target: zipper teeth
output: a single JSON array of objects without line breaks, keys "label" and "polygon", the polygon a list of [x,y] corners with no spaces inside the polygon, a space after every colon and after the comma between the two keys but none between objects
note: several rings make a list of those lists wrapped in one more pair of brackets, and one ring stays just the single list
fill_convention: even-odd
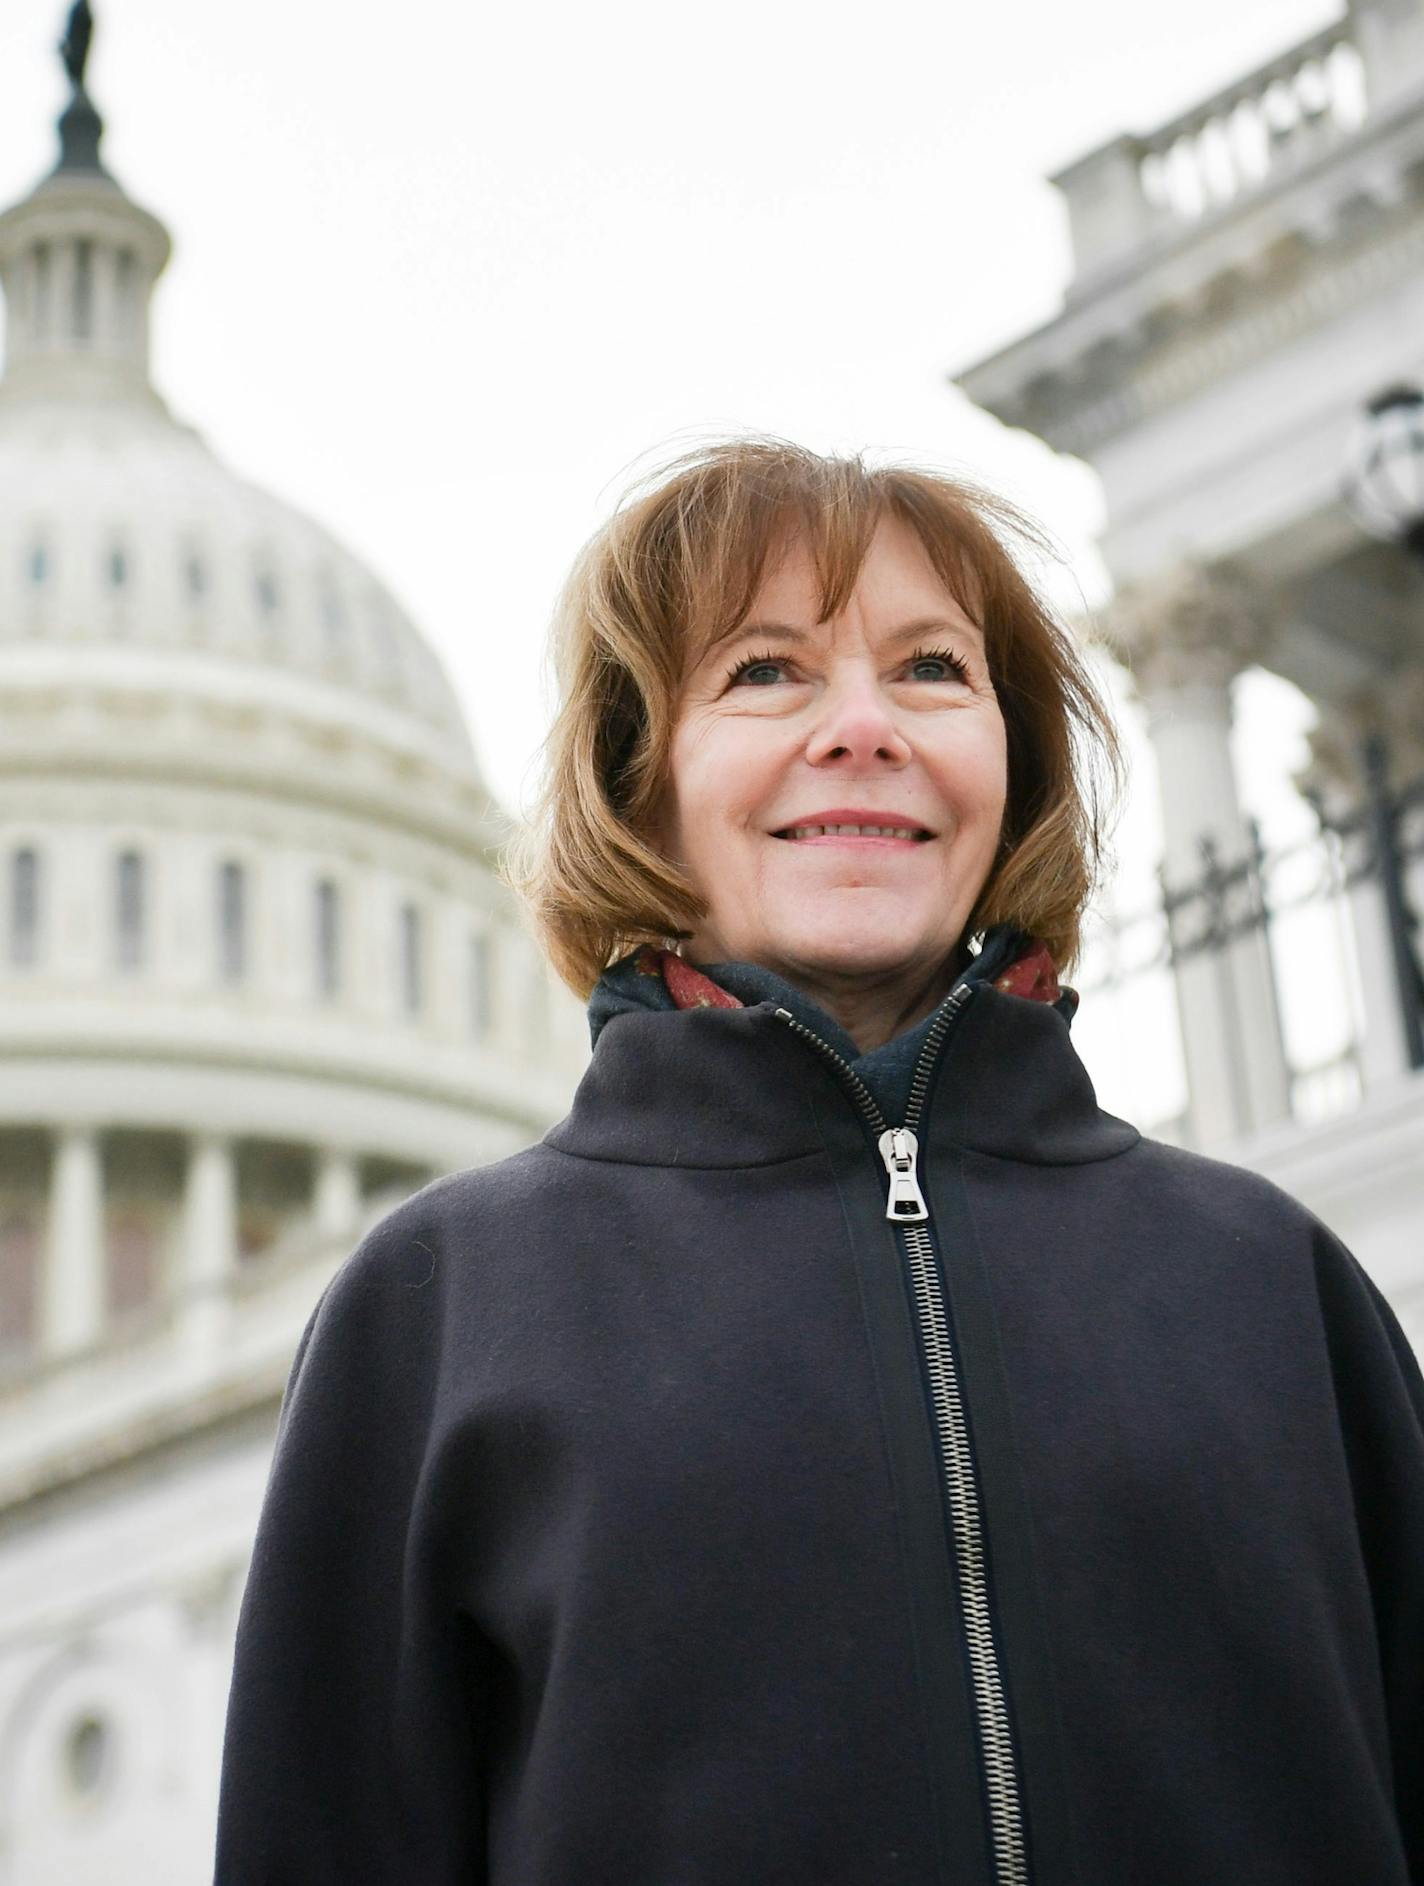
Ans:
[{"label": "zipper teeth", "polygon": [[795,1032],[812,1045],[839,1070],[854,1096],[858,1105],[877,1137],[887,1129],[887,1123],[872,1094],[847,1060],[818,1035],[784,1008],[778,1008],[773,1012]]},{"label": "zipper teeth", "polygon": [[930,1071],[939,1047],[950,1025],[962,1009],[972,993],[975,985],[962,982],[954,988],[941,1006],[923,1045],[914,1070],[907,1107],[905,1125],[912,1130],[916,1126],[927,1095]]},{"label": "zipper teeth", "polygon": [[983,1537],[968,1435],[953,1348],[929,1238],[921,1226],[899,1226],[907,1250],[912,1285],[919,1314],[944,1469],[948,1485],[970,1666],[982,1735],[996,1879],[1003,1886],[1026,1886],[1028,1880],[1014,1751],[990,1617]]},{"label": "zipper teeth", "polygon": [[[1019,1784],[989,1605],[983,1536],[970,1442],[947,1317],[930,1238],[922,1225],[897,1225],[906,1255],[930,1387],[943,1472],[947,1487],[963,1618],[983,1755],[996,1886],[1028,1886]],[[913,1074],[905,1125],[913,1131],[927,1096],[930,1070],[945,1033],[976,987],[960,983],[941,1006],[923,1046]],[[887,1123],[871,1092],[844,1057],[786,1009],[774,1012],[836,1067],[878,1139]]]}]

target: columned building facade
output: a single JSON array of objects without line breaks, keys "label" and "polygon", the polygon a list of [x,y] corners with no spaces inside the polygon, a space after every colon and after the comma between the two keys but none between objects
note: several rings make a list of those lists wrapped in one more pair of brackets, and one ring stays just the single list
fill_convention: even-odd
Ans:
[{"label": "columned building facade", "polygon": [[[1359,809],[1365,790],[1361,743],[1371,732],[1384,737],[1392,792],[1424,775],[1424,564],[1366,531],[1345,496],[1346,469],[1365,405],[1385,387],[1424,380],[1424,0],[1350,0],[1340,19],[1153,131],[1118,136],[1053,177],[1066,206],[1075,261],[1059,315],[953,378],[978,406],[1093,466],[1102,482],[1108,519],[1101,547],[1116,591],[1098,626],[1142,705],[1160,780],[1165,895],[1243,860],[1251,844],[1230,745],[1235,680],[1253,666],[1287,678],[1318,711],[1309,764],[1295,782],[1332,819]],[[1282,1042],[1277,973],[1264,922],[1173,964],[1189,1099],[1181,1136],[1190,1146],[1260,1168],[1316,1209],[1355,1249],[1424,1347],[1424,1072],[1411,1065],[1379,873],[1351,883],[1344,896],[1362,1020],[1351,1051],[1351,1088],[1326,1118],[1309,1117]],[[1424,854],[1403,863],[1407,906],[1424,915]]]},{"label": "columned building facade", "polygon": [[314,522],[236,476],[167,408],[149,376],[149,301],[169,255],[169,235],[104,169],[97,119],[71,44],[72,95],[54,171],[0,219],[7,352],[0,387],[0,1450],[0,1886],[107,1886],[210,1877],[218,1751],[232,1640],[283,1384],[319,1291],[371,1222],[432,1177],[514,1152],[563,1115],[588,1051],[584,1012],[548,975],[493,869],[508,823],[483,784],[461,712],[437,657],[379,578]]}]

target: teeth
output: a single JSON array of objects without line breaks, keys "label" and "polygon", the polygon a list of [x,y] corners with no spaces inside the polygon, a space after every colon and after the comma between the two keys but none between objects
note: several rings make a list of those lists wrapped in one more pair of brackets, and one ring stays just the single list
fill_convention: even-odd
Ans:
[{"label": "teeth", "polygon": [[919,828],[896,827],[862,824],[839,824],[835,825],[810,825],[792,828],[788,828],[787,836],[792,840],[823,835],[873,836],[887,836],[904,839],[915,839],[919,834]]}]

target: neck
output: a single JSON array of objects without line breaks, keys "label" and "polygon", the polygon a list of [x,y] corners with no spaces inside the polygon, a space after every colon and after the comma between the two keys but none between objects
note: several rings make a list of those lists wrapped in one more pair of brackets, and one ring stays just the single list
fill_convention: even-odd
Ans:
[{"label": "neck", "polygon": [[847,1033],[862,1054],[883,1045],[930,1014],[948,993],[963,965],[963,952],[956,947],[951,956],[928,971],[888,971],[882,976],[868,976],[863,972],[829,972],[795,963],[768,960],[760,965],[780,975],[824,1011]]}]

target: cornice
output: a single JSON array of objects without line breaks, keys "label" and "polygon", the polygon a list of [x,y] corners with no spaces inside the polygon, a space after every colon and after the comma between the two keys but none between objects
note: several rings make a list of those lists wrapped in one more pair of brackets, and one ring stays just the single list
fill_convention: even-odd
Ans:
[{"label": "cornice", "polygon": [[493,1051],[453,1055],[447,1042],[425,1037],[396,1043],[379,1027],[366,1030],[364,1047],[323,1038],[308,1026],[295,1041],[296,1028],[264,1016],[239,1038],[194,1029],[197,1018],[166,999],[146,1013],[130,1008],[119,1014],[78,1013],[68,1029],[52,1013],[17,1012],[0,1035],[0,1065],[12,1079],[19,1063],[54,1066],[63,1062],[93,1071],[117,1067],[136,1080],[147,1070],[167,1069],[250,1077],[263,1085],[282,1080],[303,1083],[318,1106],[323,1094],[341,1088],[363,1102],[379,1094],[446,1109],[458,1118],[510,1127],[537,1138],[566,1112],[574,1077],[551,1073],[548,1058],[536,1067],[507,1057],[493,1066]]},{"label": "cornice", "polygon": [[1107,389],[1089,398],[1084,383],[1060,382],[1061,397],[1053,401],[1041,394],[1006,422],[1026,426],[1059,450],[1090,458],[1094,448],[1141,421],[1240,371],[1322,325],[1324,321],[1374,297],[1394,283],[1418,274],[1424,264],[1424,220],[1423,216],[1393,238],[1323,266],[1308,268],[1291,288],[1277,290],[1269,301],[1173,334],[1169,339],[1115,352],[1116,372]]},{"label": "cornice", "polygon": [[1007,424],[1032,430],[1056,448],[1082,454],[1138,418],[1280,345],[1332,313],[1418,270],[1424,235],[1416,181],[1424,158],[1418,105],[1399,111],[1284,177],[1276,188],[1247,194],[1201,223],[1179,224],[1099,274],[1071,284],[1060,313],[1004,348],[949,376],[970,398]]},{"label": "cornice", "polygon": [[459,772],[436,757],[389,745],[357,729],[316,723],[271,708],[234,709],[230,705],[150,691],[125,693],[122,712],[114,708],[118,697],[81,685],[37,691],[0,683],[0,779],[49,779],[93,783],[129,783],[169,791],[183,787],[249,794],[289,807],[343,814],[365,825],[419,838],[488,868],[491,856],[508,840],[513,823],[474,774]]}]

